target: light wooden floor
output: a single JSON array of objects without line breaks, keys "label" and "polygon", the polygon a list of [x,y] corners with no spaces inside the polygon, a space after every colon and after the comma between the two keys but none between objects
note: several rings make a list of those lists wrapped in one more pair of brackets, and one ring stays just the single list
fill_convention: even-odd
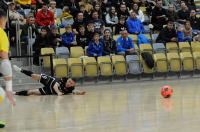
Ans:
[{"label": "light wooden floor", "polygon": [[[5,120],[7,124],[6,128],[0,130],[0,132],[68,132],[200,132],[200,79],[190,79],[188,80],[164,81],[151,81],[128,83],[121,83],[106,85],[102,85],[83,87],[78,87],[87,91],[87,95],[81,96],[67,95],[62,97],[52,96],[44,96],[16,97],[17,101],[17,106],[12,110],[6,101],[1,107],[0,112],[0,119]],[[160,87],[165,84],[170,84],[174,90],[174,95],[169,99],[163,99],[160,95]]]}]

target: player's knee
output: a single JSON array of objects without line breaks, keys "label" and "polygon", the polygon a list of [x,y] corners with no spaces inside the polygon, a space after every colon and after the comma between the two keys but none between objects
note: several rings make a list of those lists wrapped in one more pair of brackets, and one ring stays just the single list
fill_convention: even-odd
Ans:
[{"label": "player's knee", "polygon": [[1,61],[1,66],[0,66],[2,74],[3,74],[5,78],[6,76],[9,80],[9,77],[12,77],[12,69],[10,61],[7,59],[5,59]]}]

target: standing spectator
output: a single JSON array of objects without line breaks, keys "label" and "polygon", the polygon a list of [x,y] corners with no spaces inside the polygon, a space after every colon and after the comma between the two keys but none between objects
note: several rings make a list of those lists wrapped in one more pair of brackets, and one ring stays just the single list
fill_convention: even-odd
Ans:
[{"label": "standing spectator", "polygon": [[67,26],[65,27],[66,31],[63,35],[62,33],[62,41],[64,46],[68,47],[69,50],[71,48],[69,47],[73,47],[71,46],[76,45],[75,38],[75,36],[73,32],[72,33],[72,29],[71,26]]},{"label": "standing spectator", "polygon": [[127,30],[123,30],[122,32],[121,30],[121,36],[118,38],[116,44],[117,42],[117,54],[124,55],[130,54],[134,54],[135,52],[134,43],[133,45],[133,41],[129,36],[128,38],[128,34]]},{"label": "standing spectator", "polygon": [[190,13],[187,6],[183,1],[181,4],[181,8],[178,12],[177,15],[178,13],[178,22],[182,24],[184,24],[186,21],[187,20],[189,19]]},{"label": "standing spectator", "polygon": [[106,18],[106,22],[107,26],[109,26],[114,27],[118,22],[118,18],[117,13],[114,6],[112,6],[109,11],[109,13],[107,13]]},{"label": "standing spectator", "polygon": [[125,17],[121,17],[119,20],[119,22],[115,27],[115,32],[114,30],[115,34],[120,34],[120,32],[126,29],[127,31],[127,25],[125,21]]},{"label": "standing spectator", "polygon": [[47,6],[48,5],[44,4],[43,3],[42,8],[40,11],[39,10],[36,16],[36,22],[38,25],[39,26],[49,26],[54,24],[54,15],[50,10],[49,11]]},{"label": "standing spectator", "polygon": [[190,13],[190,19],[189,19],[194,33],[197,33],[200,29],[200,18],[197,18],[196,15],[196,11],[195,10],[191,10]]},{"label": "standing spectator", "polygon": [[120,6],[120,10],[118,12],[118,18],[122,17],[126,17],[125,18],[126,21],[129,16],[129,13],[125,4],[121,4]]},{"label": "standing spectator", "polygon": [[145,19],[144,16],[143,12],[139,9],[139,7],[137,3],[134,3],[131,11],[130,12],[133,10],[135,13],[136,11],[136,15],[139,20],[143,23]]},{"label": "standing spectator", "polygon": [[111,31],[109,29],[105,29],[104,31],[103,44],[104,44],[103,47],[103,55],[107,55],[116,54],[117,49],[116,45],[116,41],[112,39],[111,35]]},{"label": "standing spectator", "polygon": [[86,20],[84,18],[84,14],[81,12],[80,11],[77,15],[77,16],[74,23],[73,22],[72,28],[74,33],[77,34],[78,34],[79,25],[80,26],[82,25],[86,27]]},{"label": "standing spectator", "polygon": [[169,20],[166,27],[163,28],[160,32],[156,40],[157,43],[162,43],[173,42],[177,42],[177,35],[176,31],[174,27],[174,22],[170,20]]},{"label": "standing spectator", "polygon": [[163,24],[164,26],[167,22],[166,11],[163,7],[162,4],[163,4],[161,0],[158,0],[156,5],[152,11],[152,23],[154,27],[154,30],[159,30],[159,31],[163,28]]},{"label": "standing spectator", "polygon": [[79,26],[78,35],[76,37],[76,41],[78,46],[81,46],[84,50],[85,46],[88,46],[88,36],[86,35],[85,26],[81,25]]},{"label": "standing spectator", "polygon": [[171,20],[176,21],[177,19],[177,15],[174,5],[170,4],[168,7],[167,14],[168,15],[166,15],[169,20]]},{"label": "standing spectator", "polygon": [[103,44],[101,40],[100,42],[100,34],[98,33],[94,33],[93,40],[89,42],[89,44],[87,50],[87,55],[91,57],[96,57],[96,58],[100,56],[102,56],[103,50]]},{"label": "standing spectator", "polygon": [[103,20],[101,19],[99,19],[99,15],[97,11],[94,11],[90,14],[92,15],[92,20],[94,24],[95,32],[99,32],[97,33],[102,34],[105,27],[105,24]]},{"label": "standing spectator", "polygon": [[144,27],[141,21],[137,18],[136,13],[135,11],[131,11],[130,14],[130,16],[127,21],[128,31],[130,34],[134,34],[138,35],[138,44],[149,44],[150,42],[147,37],[143,34],[144,32]]}]

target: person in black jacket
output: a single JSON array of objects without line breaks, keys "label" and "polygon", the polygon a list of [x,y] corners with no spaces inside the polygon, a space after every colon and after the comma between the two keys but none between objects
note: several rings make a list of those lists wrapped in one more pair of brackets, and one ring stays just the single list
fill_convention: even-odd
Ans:
[{"label": "person in black jacket", "polygon": [[189,19],[193,30],[200,30],[200,19],[196,17],[196,11],[194,9],[190,11],[190,18]]},{"label": "person in black jacket", "polygon": [[117,49],[116,45],[116,41],[112,39],[111,35],[111,31],[109,29],[105,29],[104,31],[103,44],[103,55],[107,55],[116,54]]},{"label": "person in black jacket", "polygon": [[162,29],[157,38],[156,42],[159,43],[174,42],[178,41],[177,40],[177,36],[176,31],[174,27],[174,22],[169,20],[167,26],[163,29]]},{"label": "person in black jacket", "polygon": [[127,31],[127,26],[125,21],[125,17],[120,17],[118,24],[115,26],[115,32],[114,30],[115,34],[115,35],[120,34],[120,32],[126,29]]},{"label": "person in black jacket", "polygon": [[85,46],[88,46],[88,36],[86,35],[85,28],[82,24],[80,27],[79,25],[79,29],[78,34],[76,37],[76,41],[78,46],[81,46],[84,50]]}]

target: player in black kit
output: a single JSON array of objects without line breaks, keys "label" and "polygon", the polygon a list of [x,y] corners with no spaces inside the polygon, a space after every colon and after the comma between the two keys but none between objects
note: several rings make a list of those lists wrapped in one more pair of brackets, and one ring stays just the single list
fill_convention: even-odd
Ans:
[{"label": "player in black kit", "polygon": [[43,74],[35,74],[31,71],[26,70],[22,69],[15,65],[13,67],[15,70],[25,74],[25,75],[30,76],[33,80],[37,80],[38,81],[45,86],[42,88],[37,89],[27,90],[20,91],[15,93],[17,95],[25,96],[32,95],[57,95],[61,96],[62,95],[69,94],[84,95],[85,93],[86,92],[82,91],[75,90],[75,81],[70,78],[64,78],[66,77],[59,79]]}]

